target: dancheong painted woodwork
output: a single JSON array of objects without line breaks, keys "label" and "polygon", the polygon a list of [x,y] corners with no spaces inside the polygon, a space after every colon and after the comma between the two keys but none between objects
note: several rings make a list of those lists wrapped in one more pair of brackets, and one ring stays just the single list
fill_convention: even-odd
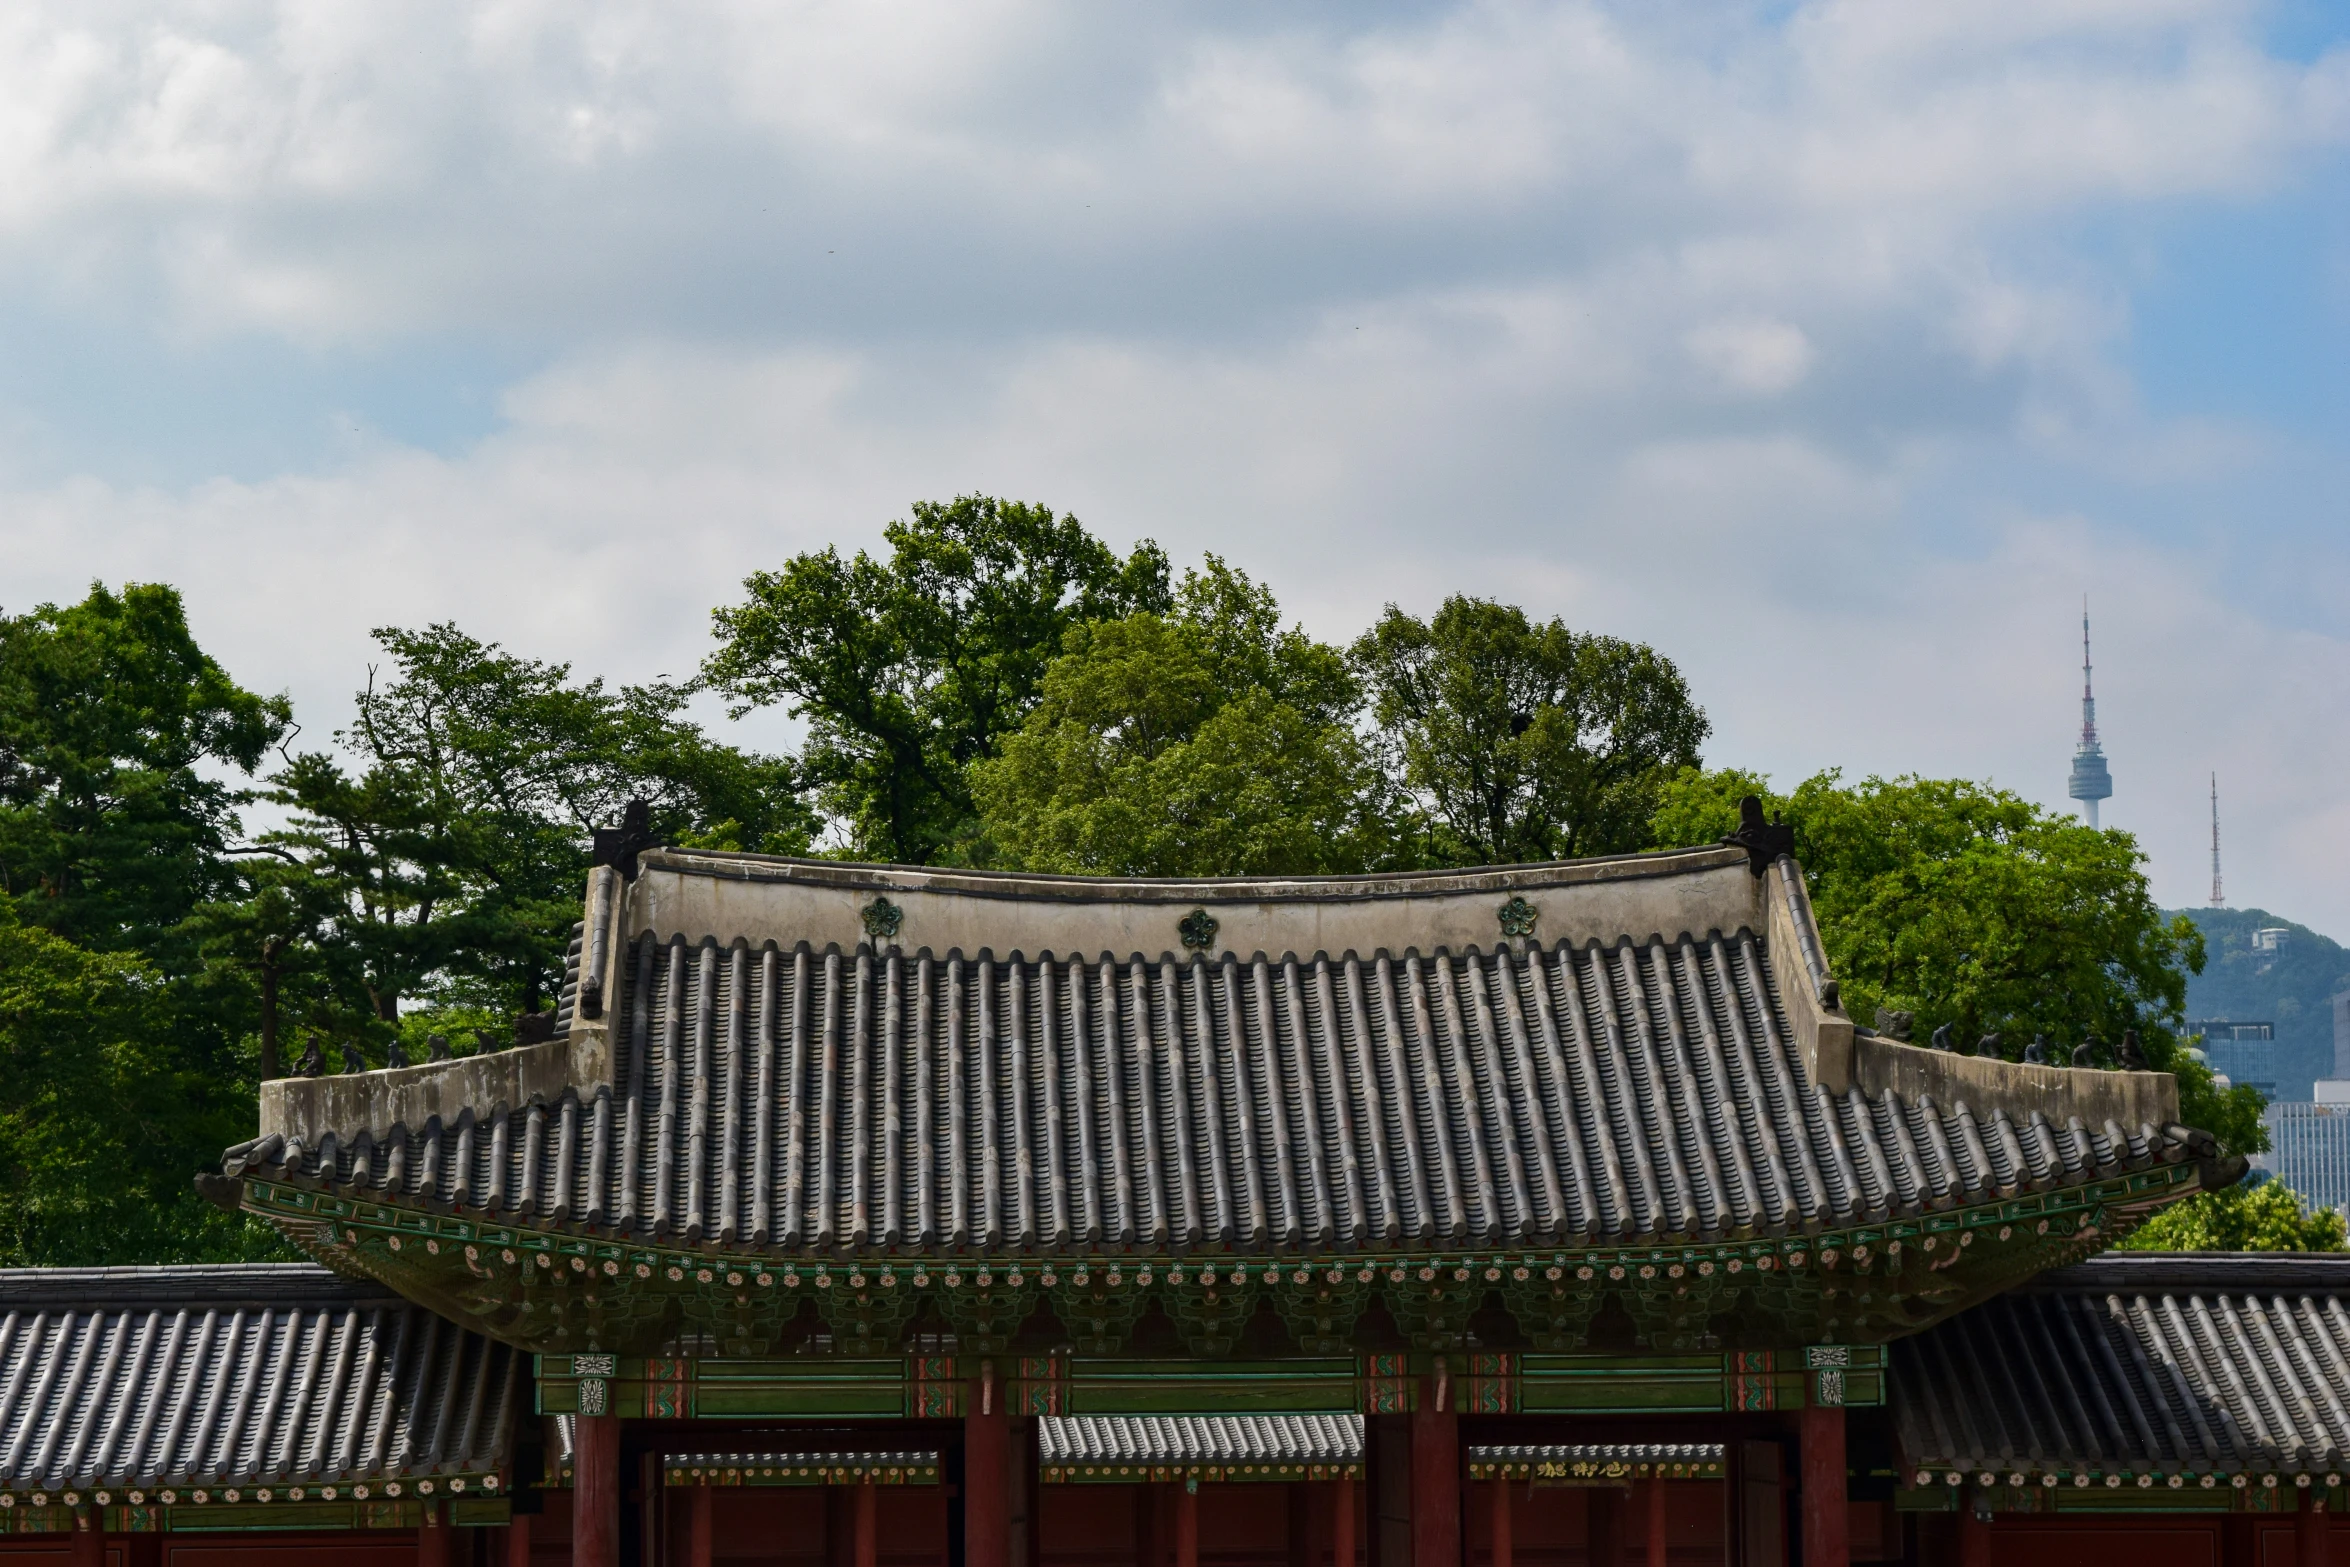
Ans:
[{"label": "dancheong painted woodwork", "polygon": [[809,1487],[872,1485],[891,1486],[935,1486],[941,1482],[940,1456],[936,1451],[873,1452],[690,1453],[665,1455],[662,1462],[663,1484],[672,1487]]},{"label": "dancheong painted woodwork", "polygon": [[1727,1474],[1726,1447],[1717,1443],[1678,1444],[1541,1444],[1472,1446],[1466,1452],[1466,1473],[1474,1481],[1521,1481],[1543,1486],[1626,1486],[1644,1480],[1720,1480]]}]

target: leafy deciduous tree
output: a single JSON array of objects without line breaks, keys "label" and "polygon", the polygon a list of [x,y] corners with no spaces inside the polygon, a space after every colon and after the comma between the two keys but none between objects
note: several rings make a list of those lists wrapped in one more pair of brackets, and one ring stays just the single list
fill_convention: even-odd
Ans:
[{"label": "leafy deciduous tree", "polygon": [[2154,1251],[2340,1251],[2346,1249],[2344,1217],[2337,1209],[2311,1209],[2299,1194],[2273,1178],[2256,1185],[2242,1183],[2214,1192],[2203,1192],[2160,1211],[2122,1243],[2120,1249]]},{"label": "leafy deciduous tree", "polygon": [[177,971],[193,957],[168,935],[198,902],[220,890],[228,873],[221,854],[237,829],[238,790],[206,770],[208,763],[251,772],[291,721],[287,701],[242,690],[192,639],[179,593],[164,585],[130,585],[118,593],[96,584],[82,603],[0,618],[0,891],[17,898],[23,918],[95,949],[146,951]]},{"label": "leafy deciduous tree", "polygon": [[15,900],[0,896],[0,1265],[219,1260],[284,1254],[262,1227],[204,1204],[190,1185],[191,1174],[230,1142],[251,1134],[253,1106],[250,1070],[228,1072],[184,1048],[186,990],[172,985],[136,954],[93,952],[16,918]]},{"label": "leafy deciduous tree", "polygon": [[973,785],[989,844],[1013,865],[1072,874],[1249,875],[1336,873],[1365,869],[1379,860],[1389,839],[1380,780],[1350,722],[1361,696],[1343,655],[1294,629],[1282,631],[1272,594],[1211,555],[1201,571],[1187,574],[1172,614],[1144,613],[1075,627],[1045,674],[1039,704],[997,757],[974,764]]},{"label": "leafy deciduous tree", "polygon": [[1436,857],[1458,863],[1511,863],[1624,851],[1640,846],[1660,788],[1678,769],[1694,766],[1710,725],[1672,662],[1645,645],[1568,629],[1559,619],[1537,625],[1515,607],[1456,594],[1426,623],[1392,606],[1353,649],[1398,781],[1439,830]]},{"label": "leafy deciduous tree", "polygon": [[910,864],[952,861],[970,853],[977,829],[968,771],[1024,720],[1067,631],[1084,622],[1168,607],[1167,562],[1147,541],[1122,560],[1069,516],[1056,517],[1049,508],[969,495],[949,503],[916,503],[910,520],[888,526],[889,560],[824,549],[746,578],[744,602],[713,614],[720,646],[704,663],[704,679],[734,700],[736,716],[760,705],[784,704],[811,724],[802,764],[857,853]]},{"label": "leafy deciduous tree", "polygon": [[357,721],[339,737],[360,762],[355,773],[325,753],[296,756],[272,780],[272,797],[292,812],[291,824],[261,841],[300,875],[299,885],[271,884],[286,897],[281,917],[312,933],[346,1012],[384,1026],[360,1031],[381,1035],[398,1023],[402,1001],[429,988],[442,998],[537,1012],[551,1000],[579,902],[593,827],[617,820],[630,797],[651,802],[655,836],[775,852],[804,852],[814,825],[791,763],[716,744],[682,714],[689,692],[667,682],[610,690],[599,680],[572,683],[568,666],[521,658],[442,623],[418,632],[386,627],[375,634],[394,661],[394,674],[359,693]]}]

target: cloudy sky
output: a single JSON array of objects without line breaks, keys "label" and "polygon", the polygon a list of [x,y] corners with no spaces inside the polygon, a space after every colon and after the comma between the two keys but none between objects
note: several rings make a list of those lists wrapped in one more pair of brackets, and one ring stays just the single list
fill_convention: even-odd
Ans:
[{"label": "cloudy sky", "polygon": [[1102,4],[1033,0],[824,3],[16,0],[0,23],[0,606],[77,596],[92,578],[178,583],[205,642],[250,686],[291,691],[313,736],[342,720],[378,623],[436,620],[623,680],[690,670],[743,573],[824,541],[864,545],[912,500],[978,490],[1052,502],[1111,538],[1226,553],[1323,636],[1348,637],[1391,599],[1419,612],[1461,589],[1658,644],[1686,669],[1717,728],[1708,755],[1794,781],[1816,769],[1973,775],[2059,805],[2078,719],[2078,609],[2091,598],[2114,822],[2138,832],[2167,903],[2207,895],[2207,776],[2220,773],[2230,896],[2350,936],[2350,21],[2338,7],[2197,0],[1974,0],[1968,4]]}]

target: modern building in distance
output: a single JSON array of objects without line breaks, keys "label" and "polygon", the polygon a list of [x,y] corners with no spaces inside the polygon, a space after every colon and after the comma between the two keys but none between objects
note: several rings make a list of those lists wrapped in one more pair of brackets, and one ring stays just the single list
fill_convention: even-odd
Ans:
[{"label": "modern building in distance", "polygon": [[2334,1061],[2332,1076],[2315,1081],[2312,1101],[2274,1103],[2264,1112],[2273,1148],[2257,1162],[2317,1207],[2350,1208],[2350,991],[2333,997]]},{"label": "modern building in distance", "polygon": [[2113,794],[2111,775],[2097,735],[2091,673],[2089,619],[2084,602],[2083,624],[2084,680],[2081,735],[2073,762],[2068,785],[2068,795],[2083,803],[2085,821],[2093,828],[2099,826],[2099,803]]},{"label": "modern building in distance", "polygon": [[2273,1022],[2206,1019],[2189,1023],[2188,1033],[2202,1035],[2202,1050],[2212,1069],[2232,1082],[2257,1088],[2265,1098],[2274,1099],[2277,1079]]}]

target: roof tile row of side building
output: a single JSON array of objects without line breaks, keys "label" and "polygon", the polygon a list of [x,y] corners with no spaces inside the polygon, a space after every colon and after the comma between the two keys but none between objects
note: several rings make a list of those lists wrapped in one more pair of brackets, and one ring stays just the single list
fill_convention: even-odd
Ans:
[{"label": "roof tile row of side building", "polygon": [[[0,1490],[357,1480],[506,1472],[531,1421],[527,1372],[516,1352],[321,1269],[181,1269],[79,1274],[0,1273]],[[2281,1258],[2110,1254],[2043,1278],[1893,1347],[1890,1400],[1899,1457],[1922,1474],[2077,1480],[2091,1475],[2344,1474],[2350,1458],[2350,1255]],[[1361,1448],[1358,1417],[1324,1416],[1280,1423],[1096,1418],[1058,1423],[1052,1440],[1071,1462],[1113,1462],[1182,1450],[1201,1462],[1317,1461]]]}]

